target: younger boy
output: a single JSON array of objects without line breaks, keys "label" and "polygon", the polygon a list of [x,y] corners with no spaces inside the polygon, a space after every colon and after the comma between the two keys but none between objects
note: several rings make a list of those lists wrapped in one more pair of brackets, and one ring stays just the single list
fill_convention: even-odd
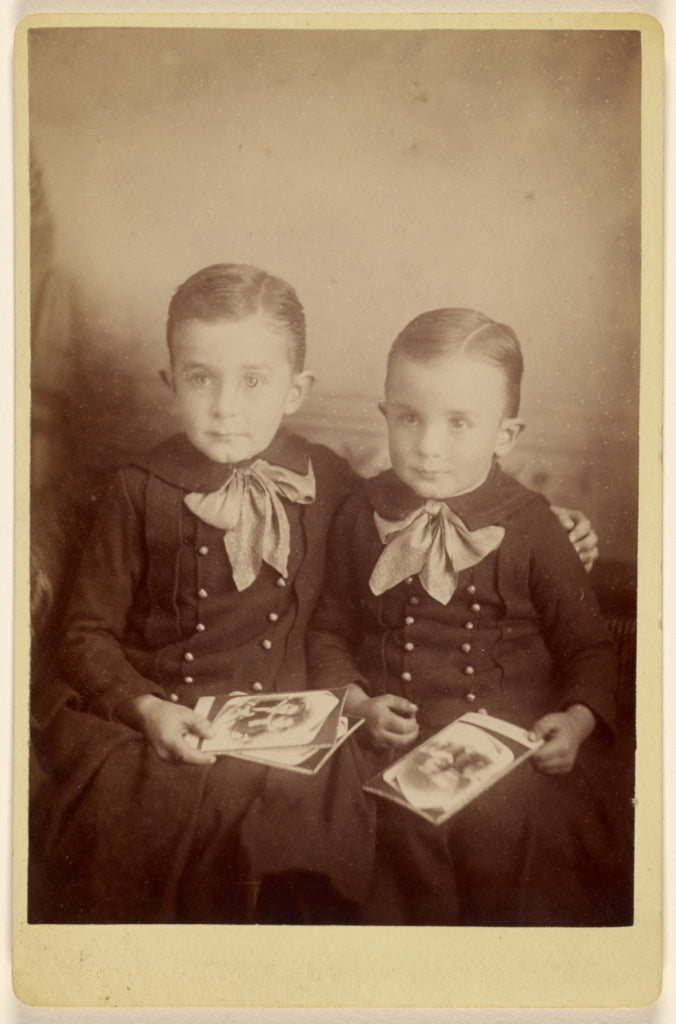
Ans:
[{"label": "younger boy", "polygon": [[[595,925],[627,922],[627,845],[619,841],[621,808],[610,803],[608,739],[613,729],[615,662],[613,646],[580,563],[545,500],[503,472],[497,460],[511,451],[523,424],[518,418],[522,365],[519,343],[511,329],[469,309],[440,309],[419,316],[400,333],[390,352],[382,410],[387,421],[392,469],[368,481],[339,510],[330,536],[325,591],[313,619],[308,641],[311,669],[322,686],[351,685],[346,707],[364,720],[383,767],[417,740],[424,740],[467,711],[481,711],[529,729],[546,741],[526,765],[437,829],[391,802],[379,800],[376,860],[372,890],[362,910],[366,924]],[[591,758],[576,765],[579,747],[594,730]]]}]

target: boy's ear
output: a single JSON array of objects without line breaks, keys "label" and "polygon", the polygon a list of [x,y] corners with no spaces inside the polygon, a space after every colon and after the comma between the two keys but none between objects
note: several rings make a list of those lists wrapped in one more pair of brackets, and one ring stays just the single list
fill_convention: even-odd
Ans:
[{"label": "boy's ear", "polygon": [[293,414],[299,409],[309,394],[315,381],[315,374],[311,371],[304,371],[295,375],[289,393],[284,410],[285,414]]},{"label": "boy's ear", "polygon": [[495,454],[499,456],[505,456],[512,450],[517,440],[519,435],[525,426],[522,420],[514,418],[505,418],[500,426],[495,448]]},{"label": "boy's ear", "polygon": [[175,392],[175,383],[173,371],[164,369],[159,370],[159,376],[163,383],[173,392]]}]

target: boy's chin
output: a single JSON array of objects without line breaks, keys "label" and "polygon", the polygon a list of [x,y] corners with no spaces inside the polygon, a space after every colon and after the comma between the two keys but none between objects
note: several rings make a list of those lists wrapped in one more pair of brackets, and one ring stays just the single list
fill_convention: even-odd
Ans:
[{"label": "boy's chin", "polygon": [[249,438],[235,438],[221,439],[213,437],[201,437],[189,437],[192,444],[204,455],[212,461],[221,464],[233,464],[255,458],[268,445],[253,444]]},{"label": "boy's chin", "polygon": [[422,474],[413,472],[401,477],[408,486],[422,499],[429,500],[443,501],[473,490],[480,485],[481,481],[468,485],[458,481],[452,474],[443,473],[433,474]]},{"label": "boy's chin", "polygon": [[408,473],[403,478],[405,483],[421,498],[435,500],[443,500],[451,496],[455,490],[453,481],[445,474],[437,474],[434,478],[424,475],[413,473]]}]

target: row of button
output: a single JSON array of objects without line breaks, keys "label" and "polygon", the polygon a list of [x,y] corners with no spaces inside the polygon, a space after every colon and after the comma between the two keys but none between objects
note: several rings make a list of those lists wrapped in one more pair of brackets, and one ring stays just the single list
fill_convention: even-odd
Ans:
[{"label": "row of button", "polygon": [[[472,677],[475,673],[475,668],[469,664],[464,667],[463,672],[465,676]],[[481,611],[481,605],[474,600],[470,605],[470,611],[476,614]],[[471,643],[465,641],[461,646],[461,652],[468,654],[472,651]],[[473,703],[476,699],[476,695],[471,689],[465,695],[466,702]],[[472,598],[476,593],[476,587],[472,582],[466,587],[466,591]],[[465,630],[474,630],[474,623],[470,620],[465,623]]]},{"label": "row of button", "polygon": [[[413,679],[411,671],[406,670],[401,673],[402,682],[411,683]],[[465,676],[472,677],[476,673],[473,665],[467,665],[462,669]],[[415,651],[415,644],[411,641],[406,641],[403,646],[405,651],[409,653]],[[470,611],[476,614],[481,611],[481,605],[474,600],[470,606]],[[462,642],[461,651],[466,654],[471,653],[472,647],[469,642]],[[472,704],[476,699],[476,694],[471,690],[465,694],[465,699]],[[404,620],[405,626],[411,626],[415,624],[415,616],[407,615]],[[465,591],[472,597],[477,593],[475,584],[469,584]],[[418,595],[412,595],[409,600],[410,605],[418,606],[420,602]],[[474,630],[474,622],[468,620],[463,627],[469,631]],[[406,586],[411,586],[414,581],[414,577],[408,577],[405,581]]]},{"label": "row of button", "polygon": [[[279,621],[279,613],[272,611],[267,614],[267,620],[273,624]],[[261,642],[261,647],[267,651],[271,650],[273,645],[272,641],[268,638],[264,638]],[[276,579],[275,583],[277,587],[282,588],[286,586],[286,580],[281,575]],[[257,692],[263,691],[263,685],[259,682],[254,682],[252,685],[252,689]]]},{"label": "row of button", "polygon": [[[413,677],[410,671],[403,671],[401,674],[402,681],[409,683],[412,681]],[[416,595],[412,595],[409,599],[409,603],[414,606],[419,606],[419,599]],[[404,649],[409,652],[414,650],[414,644],[410,642],[404,643]],[[413,616],[407,616],[405,619],[405,624],[409,626],[414,624],[415,620]],[[408,577],[405,581],[406,586],[410,586],[413,584],[413,577]]]},{"label": "row of button", "polygon": [[[262,692],[264,688],[262,683],[260,681],[256,681],[251,684],[252,691],[259,693]],[[173,703],[179,702],[179,695],[172,691],[169,696],[170,701]],[[187,682],[189,680],[185,679],[183,680]]]},{"label": "row of button", "polygon": [[[264,638],[261,642],[261,647],[267,651],[271,650],[273,645],[269,638]],[[275,623],[279,621],[279,614],[273,611],[267,614],[267,618],[270,623]],[[186,651],[183,656],[184,661],[188,663],[194,662],[195,658],[194,654],[190,651]],[[197,593],[199,598],[203,600],[208,597],[208,591],[204,588],[200,588]],[[198,548],[198,554],[204,556],[209,553],[209,549],[207,545],[203,545]],[[198,622],[195,627],[197,632],[202,633],[206,632],[206,627],[204,623]],[[286,586],[286,580],[281,576],[276,579],[276,585],[281,588]],[[194,677],[190,675],[183,676],[183,682],[190,685],[194,683]],[[254,689],[262,690],[263,686],[259,683],[254,683],[252,687]],[[178,701],[177,696],[172,694],[172,701],[175,696]]]},{"label": "row of button", "polygon": [[[403,671],[401,674],[402,681],[409,683],[412,681],[413,677],[410,671]],[[409,599],[409,603],[414,606],[418,606],[420,600],[416,595],[412,595]],[[409,652],[414,650],[414,644],[410,642],[404,643],[404,649]],[[413,616],[407,616],[405,619],[405,624],[409,626],[414,624],[415,620]],[[410,586],[413,584],[414,578],[409,576],[405,581],[406,586]]]}]

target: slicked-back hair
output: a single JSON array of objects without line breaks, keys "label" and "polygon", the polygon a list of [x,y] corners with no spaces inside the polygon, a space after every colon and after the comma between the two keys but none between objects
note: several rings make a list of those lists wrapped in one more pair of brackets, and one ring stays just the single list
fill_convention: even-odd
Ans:
[{"label": "slicked-back hair", "polygon": [[253,266],[242,264],[215,264],[197,271],[177,288],[170,302],[166,328],[167,343],[173,362],[173,343],[178,326],[191,320],[213,322],[223,319],[236,321],[261,311],[267,314],[273,326],[288,339],[290,363],[294,372],[303,371],[306,352],[306,330],[304,310],[294,289],[285,281]]},{"label": "slicked-back hair", "polygon": [[517,417],[520,404],[521,383],[523,372],[523,359],[518,338],[512,329],[475,310],[462,308],[442,308],[420,314],[405,327],[396,338],[388,354],[387,373],[388,378],[394,361],[400,356],[422,361],[428,361],[443,355],[462,355],[496,366],[504,372],[506,396],[504,415],[509,418]]}]

